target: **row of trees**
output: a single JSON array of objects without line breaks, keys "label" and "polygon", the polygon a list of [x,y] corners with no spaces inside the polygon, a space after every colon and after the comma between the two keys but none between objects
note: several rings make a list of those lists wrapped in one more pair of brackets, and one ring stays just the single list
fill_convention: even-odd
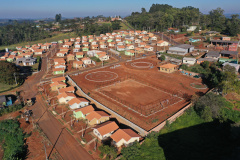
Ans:
[{"label": "row of trees", "polygon": [[21,79],[17,76],[20,71],[19,68],[18,69],[14,63],[12,63],[4,61],[0,61],[0,83],[11,85],[15,84],[15,78],[14,73],[16,74],[16,78],[17,82],[20,82]]},{"label": "row of trees", "polygon": [[27,138],[28,134],[27,136],[20,127],[20,125],[18,121],[16,120],[5,120],[0,122],[0,142],[4,151],[4,153],[3,160],[17,160],[26,159],[27,153],[27,147],[24,143],[24,139]]},{"label": "row of trees", "polygon": [[0,27],[0,46],[3,45],[9,45],[18,43],[22,42],[33,41],[50,37],[49,33],[40,28],[37,27],[36,24],[32,23],[19,23],[15,22],[14,24],[9,25]]},{"label": "row of trees", "polygon": [[190,6],[181,8],[175,8],[169,5],[165,4],[153,4],[150,9],[148,13],[145,8],[142,8],[141,13],[137,12],[132,12],[131,16],[125,18],[131,25],[136,27],[136,29],[144,29],[149,28],[162,31],[170,27],[174,27],[179,28],[185,31],[186,29],[185,25],[199,25],[203,30],[207,28],[211,30],[219,31],[220,32],[227,33],[230,35],[234,36],[240,33],[240,21],[237,14],[233,15],[231,19],[224,17],[224,10],[220,8],[215,9],[209,12],[209,14],[204,14],[199,11],[199,8],[195,8]]}]

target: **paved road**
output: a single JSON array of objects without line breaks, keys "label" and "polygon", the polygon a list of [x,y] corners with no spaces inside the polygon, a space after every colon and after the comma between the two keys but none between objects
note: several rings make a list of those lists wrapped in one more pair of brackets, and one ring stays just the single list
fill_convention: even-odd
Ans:
[{"label": "paved road", "polygon": [[[54,144],[56,143],[55,147],[56,149],[64,160],[93,160],[92,156],[82,147],[66,129],[62,128],[63,127],[55,118],[52,114],[48,112],[41,95],[37,94],[38,92],[37,84],[39,83],[45,73],[46,73],[47,67],[47,57],[43,57],[42,60],[42,66],[41,71],[40,71],[27,79],[20,89],[24,91],[23,95],[24,99],[27,99],[36,97],[36,103],[30,108],[31,110],[32,108],[35,121],[37,121],[40,127],[47,136],[53,145]],[[48,58],[51,57],[48,53]],[[48,155],[51,153],[47,153]]]}]

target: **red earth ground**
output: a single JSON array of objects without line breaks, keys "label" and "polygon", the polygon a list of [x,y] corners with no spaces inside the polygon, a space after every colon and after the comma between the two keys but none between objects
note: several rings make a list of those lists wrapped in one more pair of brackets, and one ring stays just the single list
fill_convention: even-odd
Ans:
[{"label": "red earth ground", "polygon": [[[101,71],[108,71],[118,75],[118,77],[112,81],[100,82],[95,82],[87,80],[85,76],[93,71],[86,72],[75,76],[71,76],[76,83],[83,89],[85,93],[90,93],[90,96],[94,98],[103,104],[121,115],[134,123],[147,130],[151,129],[181,109],[190,102],[190,99],[193,94],[199,94],[204,93],[209,89],[196,89],[191,87],[190,83],[202,83],[201,79],[197,79],[183,75],[178,71],[170,74],[159,72],[157,67],[158,61],[154,56],[143,59],[134,61],[132,62],[148,62],[153,63],[154,67],[153,68],[141,69],[132,67],[129,63],[120,63],[121,66],[111,69],[108,67],[96,70],[93,72]],[[163,110],[151,115],[152,116],[145,117],[139,114],[128,108],[115,101],[114,99],[107,97],[100,93],[98,89],[102,87],[114,84],[120,81],[122,84],[124,80],[132,79],[132,77],[137,81],[149,86],[154,87],[170,94],[181,93],[177,95],[185,98],[185,99],[174,104],[169,106]],[[147,89],[141,85],[138,85],[139,88],[135,88],[137,89],[128,91],[126,86],[122,88],[118,87],[117,91],[114,87],[111,92],[109,89],[109,94],[120,96],[118,97],[118,102],[124,101],[124,96],[120,95],[125,92],[129,92],[133,95],[136,95],[145,93]],[[143,104],[148,102],[149,95],[142,95],[141,101],[139,103]],[[103,77],[102,80],[107,80],[108,77],[101,75]],[[157,95],[154,99],[162,98]],[[129,98],[128,101],[131,100],[131,103],[136,103],[130,99],[133,98]],[[96,77],[97,81],[100,79]],[[150,93],[150,89],[148,92],[146,93]]]}]

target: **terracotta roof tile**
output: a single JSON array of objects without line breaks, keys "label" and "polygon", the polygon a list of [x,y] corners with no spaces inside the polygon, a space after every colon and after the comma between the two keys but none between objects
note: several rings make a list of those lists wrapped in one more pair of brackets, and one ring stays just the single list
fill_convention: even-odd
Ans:
[{"label": "terracotta roof tile", "polygon": [[52,82],[63,81],[67,80],[66,79],[65,77],[58,77],[56,78],[52,78]]},{"label": "terracotta roof tile", "polygon": [[57,96],[58,99],[63,98],[65,98],[69,96],[72,97],[76,97],[75,94],[66,92],[64,92]]},{"label": "terracotta roof tile", "polygon": [[102,117],[109,117],[111,116],[107,113],[103,111],[95,111],[93,112],[92,112],[88,115],[85,117],[90,121],[94,120],[92,119],[97,119],[97,120],[101,118]]},{"label": "terracotta roof tile", "polygon": [[85,115],[88,113],[92,113],[90,112],[94,111],[94,109],[92,105],[88,105],[88,106],[74,110],[75,112],[79,112],[80,111]]},{"label": "terracotta roof tile", "polygon": [[140,138],[141,136],[139,135],[131,129],[118,129],[116,132],[111,135],[111,138],[116,142],[118,142],[122,139],[124,139],[127,143],[131,138],[138,137]]},{"label": "terracotta roof tile", "polygon": [[113,121],[109,121],[107,122],[106,122],[95,127],[93,128],[95,129],[99,130],[98,131],[102,136],[113,131],[117,130],[119,128],[117,124]]},{"label": "terracotta roof tile", "polygon": [[68,92],[74,92],[75,90],[76,89],[72,86],[68,87],[60,89],[59,88],[59,93]]},{"label": "terracotta roof tile", "polygon": [[79,104],[82,102],[89,102],[89,101],[83,98],[74,98],[68,102],[70,106],[71,105],[72,105],[76,103]]}]

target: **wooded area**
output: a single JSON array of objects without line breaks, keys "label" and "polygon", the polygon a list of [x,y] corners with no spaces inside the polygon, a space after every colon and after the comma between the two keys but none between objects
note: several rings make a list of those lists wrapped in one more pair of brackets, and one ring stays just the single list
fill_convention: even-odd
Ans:
[{"label": "wooded area", "polygon": [[228,34],[232,36],[235,36],[240,33],[240,21],[237,14],[233,15],[231,19],[224,17],[224,11],[220,8],[215,9],[210,11],[209,14],[204,14],[199,11],[199,8],[196,8],[189,6],[181,8],[175,8],[172,6],[165,4],[153,4],[147,13],[145,8],[141,8],[141,13],[137,12],[132,12],[131,16],[125,18],[131,25],[136,27],[136,29],[145,30],[149,29],[159,31],[163,31],[171,27],[179,28],[183,33],[187,29],[185,25],[195,25],[199,26],[203,30],[208,29]]},{"label": "wooded area", "polygon": [[0,26],[0,46],[3,45],[9,45],[18,43],[23,42],[33,41],[50,37],[49,33],[41,28],[37,28],[36,24],[34,23],[19,23],[15,22],[14,24],[4,26]]},{"label": "wooded area", "polygon": [[0,122],[0,144],[1,144],[4,151],[4,155],[3,160],[21,160],[26,158],[28,150],[27,151],[27,147],[24,143],[24,139],[27,138],[28,134],[27,136],[20,127],[20,125],[18,121],[16,120],[5,120]]},{"label": "wooded area", "polygon": [[8,84],[11,85],[16,83],[15,80],[14,72],[16,76],[16,80],[19,84],[21,80],[19,77],[18,74],[20,72],[19,67],[18,69],[14,63],[12,63],[5,61],[0,61],[0,83]]}]

